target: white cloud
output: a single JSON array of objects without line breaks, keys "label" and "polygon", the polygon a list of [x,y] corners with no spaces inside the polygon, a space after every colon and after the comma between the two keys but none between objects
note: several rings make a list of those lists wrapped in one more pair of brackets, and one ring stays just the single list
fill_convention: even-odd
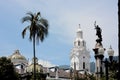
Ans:
[{"label": "white cloud", "polygon": [[40,64],[44,67],[54,67],[55,65],[48,61],[44,60],[41,60],[41,59],[37,62]]},{"label": "white cloud", "polygon": [[[50,61],[39,59],[38,62],[38,64],[40,64],[44,67],[53,67],[57,65],[51,63]],[[31,62],[33,61],[29,61],[29,64],[33,63]]]}]

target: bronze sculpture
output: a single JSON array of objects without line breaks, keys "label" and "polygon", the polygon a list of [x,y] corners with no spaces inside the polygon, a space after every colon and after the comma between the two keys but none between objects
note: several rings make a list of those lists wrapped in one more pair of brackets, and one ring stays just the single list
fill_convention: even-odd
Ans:
[{"label": "bronze sculpture", "polygon": [[94,24],[96,30],[96,34],[98,37],[98,39],[96,39],[96,42],[102,44],[101,41],[102,43],[102,34],[101,36],[102,29],[97,25],[96,24],[96,20]]}]

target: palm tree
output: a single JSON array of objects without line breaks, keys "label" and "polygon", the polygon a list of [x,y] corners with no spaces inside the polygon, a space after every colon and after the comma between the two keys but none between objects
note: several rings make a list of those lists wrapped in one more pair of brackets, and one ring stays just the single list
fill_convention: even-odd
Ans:
[{"label": "palm tree", "polygon": [[39,39],[42,43],[45,37],[47,37],[48,33],[48,21],[46,19],[42,18],[40,12],[38,12],[34,14],[32,12],[28,12],[27,14],[28,15],[22,18],[22,23],[27,22],[29,22],[31,24],[24,28],[24,30],[22,31],[22,35],[23,39],[26,34],[26,32],[28,29],[30,33],[29,36],[30,41],[34,40],[33,41],[33,51],[34,65],[34,80],[36,80],[36,75],[35,77],[36,72],[35,69],[36,71],[35,63],[36,65],[35,57],[36,59],[35,52],[35,44],[36,42],[39,43]]}]

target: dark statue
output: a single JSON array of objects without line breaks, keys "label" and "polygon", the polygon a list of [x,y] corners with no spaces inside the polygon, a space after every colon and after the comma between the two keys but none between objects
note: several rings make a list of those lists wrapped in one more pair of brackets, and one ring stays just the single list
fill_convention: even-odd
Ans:
[{"label": "dark statue", "polygon": [[101,44],[102,40],[102,37],[101,32],[102,32],[101,28],[97,25],[96,24],[96,20],[94,24],[96,30],[96,34],[98,37],[98,39],[96,39],[96,42]]}]

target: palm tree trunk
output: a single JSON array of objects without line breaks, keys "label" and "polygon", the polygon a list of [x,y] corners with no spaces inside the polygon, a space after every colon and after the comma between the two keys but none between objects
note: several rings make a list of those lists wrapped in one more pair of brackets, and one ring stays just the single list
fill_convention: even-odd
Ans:
[{"label": "palm tree trunk", "polygon": [[36,80],[36,62],[35,49],[35,35],[33,35],[33,54],[34,58],[33,56],[34,60],[34,71],[33,76],[34,74],[34,80]]},{"label": "palm tree trunk", "polygon": [[120,9],[119,11],[120,7],[119,9],[120,5],[120,1],[118,0],[118,47],[119,51],[118,49],[119,62],[119,67],[118,76],[118,80],[120,80],[120,51],[119,47],[120,49],[120,44],[119,39],[120,41],[120,35],[119,37],[120,33],[119,35],[120,22]]}]

